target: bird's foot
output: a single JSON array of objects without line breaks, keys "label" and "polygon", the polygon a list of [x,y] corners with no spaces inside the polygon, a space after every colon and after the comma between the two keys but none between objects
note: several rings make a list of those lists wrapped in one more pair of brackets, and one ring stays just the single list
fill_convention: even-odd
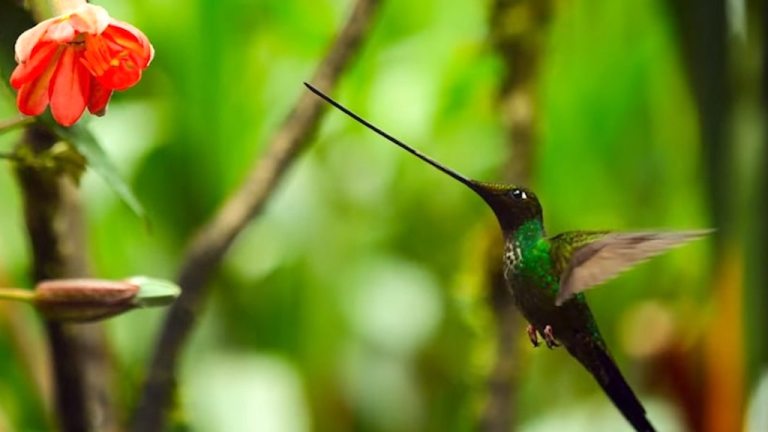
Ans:
[{"label": "bird's foot", "polygon": [[551,349],[555,347],[559,347],[560,343],[557,342],[555,337],[553,334],[553,330],[551,326],[547,325],[544,329],[543,334],[542,334],[547,347]]},{"label": "bird's foot", "polygon": [[533,346],[533,347],[537,347],[540,345],[539,341],[538,334],[535,328],[532,324],[529,324],[526,329],[529,338]]}]

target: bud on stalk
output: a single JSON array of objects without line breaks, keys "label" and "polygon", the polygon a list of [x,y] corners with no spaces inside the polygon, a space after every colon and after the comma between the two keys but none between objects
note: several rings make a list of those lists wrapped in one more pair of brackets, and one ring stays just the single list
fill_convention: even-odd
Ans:
[{"label": "bud on stalk", "polygon": [[129,279],[120,281],[92,279],[62,279],[41,281],[34,290],[0,287],[0,300],[22,301],[32,304],[48,320],[60,321],[83,322],[105,319],[136,308],[166,306],[172,303],[181,293],[180,287],[170,281],[140,276],[136,276]]},{"label": "bud on stalk", "polygon": [[134,299],[140,291],[139,285],[126,281],[120,281],[89,279],[63,279],[43,281],[35,287],[33,303],[40,312],[46,319],[60,321],[92,321],[102,319],[117,315],[138,306]]}]

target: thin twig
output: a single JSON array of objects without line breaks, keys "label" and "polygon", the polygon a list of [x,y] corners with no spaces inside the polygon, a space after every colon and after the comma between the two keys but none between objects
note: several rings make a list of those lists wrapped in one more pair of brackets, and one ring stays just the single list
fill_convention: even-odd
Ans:
[{"label": "thin twig", "polygon": [[8,119],[0,120],[0,134],[14,129],[20,127],[27,125],[35,121],[35,117],[30,117],[19,115]]},{"label": "thin twig", "polygon": [[[262,209],[287,169],[306,145],[319,123],[320,117],[325,108],[323,101],[308,92],[304,92],[282,125],[272,138],[264,156],[256,163],[245,182],[223,205],[211,221],[200,230],[188,249],[178,277],[178,283],[182,288],[182,294],[170,310],[164,323],[133,420],[133,431],[149,432],[162,430],[174,385],[179,355],[198,317],[207,293],[206,284],[236,237]],[[366,34],[380,0],[358,0],[346,24],[312,78],[312,82],[318,87],[326,90],[334,87],[344,69],[357,52]]]},{"label": "thin twig", "polygon": [[0,288],[0,299],[4,300],[19,301],[26,302],[28,303],[34,301],[34,294],[31,290],[27,289],[17,288]]},{"label": "thin twig", "polygon": [[19,161],[20,157],[14,152],[0,152],[0,159],[4,159],[14,161]]}]

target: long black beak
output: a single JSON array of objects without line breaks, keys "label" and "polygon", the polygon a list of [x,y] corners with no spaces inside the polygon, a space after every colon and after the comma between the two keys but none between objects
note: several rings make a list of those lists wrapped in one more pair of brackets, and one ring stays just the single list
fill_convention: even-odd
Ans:
[{"label": "long black beak", "polygon": [[468,178],[445,166],[394,137],[350,110],[310,84],[305,82],[307,88],[330,104],[365,126],[391,142],[448,175],[469,187],[483,197],[486,188],[481,184]]}]

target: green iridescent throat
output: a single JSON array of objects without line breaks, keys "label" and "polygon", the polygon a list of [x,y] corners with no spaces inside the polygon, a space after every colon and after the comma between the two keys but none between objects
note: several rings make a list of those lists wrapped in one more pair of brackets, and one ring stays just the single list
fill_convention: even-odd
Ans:
[{"label": "green iridescent throat", "polygon": [[536,283],[536,285],[547,288],[555,295],[558,289],[558,281],[553,272],[553,263],[550,252],[550,243],[545,239],[543,225],[541,220],[535,219],[523,223],[519,228],[512,233],[512,239],[514,246],[520,250],[521,255],[518,269],[518,273],[524,276],[532,278]]}]

